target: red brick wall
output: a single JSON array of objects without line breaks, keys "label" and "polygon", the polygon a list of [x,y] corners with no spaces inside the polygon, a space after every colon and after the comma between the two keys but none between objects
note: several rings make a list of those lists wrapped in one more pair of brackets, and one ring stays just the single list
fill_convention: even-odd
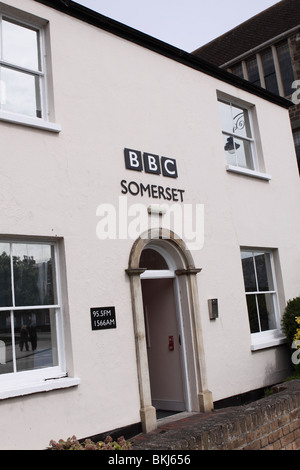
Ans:
[{"label": "red brick wall", "polygon": [[300,450],[300,379],[273,388],[273,394],[250,404],[216,411],[205,414],[201,414],[166,425],[149,434],[137,436],[132,442],[132,450],[238,450]]},{"label": "red brick wall", "polygon": [[236,409],[231,409],[222,420],[223,422],[217,423],[218,419],[216,415],[216,421],[209,431],[204,431],[199,442],[198,450],[212,450],[216,449],[229,450],[300,450],[300,383],[298,383],[295,391],[291,383],[287,389],[246,406],[239,407]]}]

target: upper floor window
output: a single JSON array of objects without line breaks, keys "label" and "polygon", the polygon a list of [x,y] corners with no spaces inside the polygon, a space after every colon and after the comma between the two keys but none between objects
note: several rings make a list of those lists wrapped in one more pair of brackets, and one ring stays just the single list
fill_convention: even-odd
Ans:
[{"label": "upper floor window", "polygon": [[293,135],[295,147],[297,159],[299,172],[300,174],[300,130],[299,128],[293,130]]},{"label": "upper floor window", "polygon": [[44,111],[42,108],[42,92],[44,77],[44,72],[41,57],[41,34],[40,30],[22,25],[2,17],[1,20],[1,66],[0,70],[1,84],[1,109],[14,113],[23,114],[28,116],[42,118]]},{"label": "upper floor window", "polygon": [[287,40],[273,46],[268,47],[255,55],[230,67],[231,72],[243,78],[276,94],[283,96],[288,96],[293,93],[292,84],[294,80],[294,73],[288,44]]},{"label": "upper floor window", "polygon": [[47,128],[54,131],[59,131],[60,127],[49,122],[46,77],[44,29],[41,25],[35,25],[26,23],[21,20],[0,13],[0,119],[13,122]]},{"label": "upper floor window", "polygon": [[256,170],[255,157],[254,142],[252,128],[250,118],[250,110],[245,107],[241,106],[230,101],[219,99],[219,106],[224,144],[224,148],[228,165],[251,170]]}]

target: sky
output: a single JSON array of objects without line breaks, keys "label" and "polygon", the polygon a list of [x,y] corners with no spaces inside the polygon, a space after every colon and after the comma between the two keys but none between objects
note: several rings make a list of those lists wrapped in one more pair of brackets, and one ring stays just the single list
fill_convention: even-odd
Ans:
[{"label": "sky", "polygon": [[191,52],[210,41],[271,6],[277,4],[279,0],[150,0],[76,0],[76,3],[81,4],[106,16],[136,29],[187,52]]}]

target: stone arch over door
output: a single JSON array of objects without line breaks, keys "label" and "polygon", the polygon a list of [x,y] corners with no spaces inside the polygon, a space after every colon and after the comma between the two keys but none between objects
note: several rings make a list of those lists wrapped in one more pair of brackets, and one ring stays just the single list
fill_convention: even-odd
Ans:
[{"label": "stone arch over door", "polygon": [[140,413],[143,432],[147,433],[157,428],[156,409],[152,406],[146,340],[141,277],[147,268],[140,266],[140,258],[143,250],[148,246],[155,246],[160,247],[167,252],[174,265],[176,275],[180,283],[180,289],[184,290],[189,312],[191,335],[193,346],[193,364],[195,387],[195,391],[192,395],[191,400],[192,411],[208,412],[213,408],[212,393],[208,391],[202,330],[200,318],[197,284],[196,276],[202,270],[195,267],[190,251],[186,247],[184,242],[173,233],[168,230],[159,228],[150,230],[135,241],[130,254],[127,272],[130,279],[130,283],[134,324],[140,399]]}]

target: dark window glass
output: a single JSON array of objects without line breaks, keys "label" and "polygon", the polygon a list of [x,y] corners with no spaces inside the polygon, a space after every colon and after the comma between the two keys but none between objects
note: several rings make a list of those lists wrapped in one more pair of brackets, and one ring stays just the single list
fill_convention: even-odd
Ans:
[{"label": "dark window glass", "polygon": [[256,296],[254,295],[248,295],[246,296],[248,312],[250,328],[251,333],[256,333],[260,331],[258,319],[257,305],[256,300]]},{"label": "dark window glass", "polygon": [[14,244],[13,249],[14,289],[15,295],[15,306],[42,305],[52,305],[56,302],[54,300],[53,271],[54,267],[52,246],[48,245]]},{"label": "dark window glass", "polygon": [[271,49],[267,49],[264,53],[261,54],[261,58],[263,67],[265,83],[266,89],[276,94],[279,94],[278,84],[277,81],[275,67],[274,63],[273,56]]},{"label": "dark window glass", "polygon": [[255,333],[275,329],[276,325],[274,299],[274,283],[271,270],[271,259],[269,253],[263,253],[243,251],[241,254],[242,258],[242,264],[245,288],[249,322],[251,333]]},{"label": "dark window glass", "polygon": [[294,130],[293,133],[295,147],[297,159],[299,171],[300,174],[300,129],[296,129],[298,130]]},{"label": "dark window glass", "polygon": [[247,252],[243,253],[242,264],[244,278],[245,290],[247,292],[253,292],[257,291],[255,272],[254,266],[254,262],[252,252],[246,253]]},{"label": "dark window glass", "polygon": [[150,249],[146,249],[142,252],[139,265],[142,268],[146,268],[152,270],[168,270],[169,268],[165,260],[162,255],[161,255],[155,250]]},{"label": "dark window glass", "polygon": [[239,78],[244,78],[243,73],[243,71],[242,64],[238,64],[231,67],[232,74],[233,73],[235,75],[241,77]]},{"label": "dark window glass", "polygon": [[253,59],[249,59],[246,63],[248,75],[248,80],[252,83],[256,85],[261,86],[261,84],[259,74],[258,66],[256,58],[251,58]]},{"label": "dark window glass", "polygon": [[0,307],[12,306],[12,300],[11,277],[11,269],[10,252],[10,248],[9,244],[4,243],[0,243]]},{"label": "dark window glass", "polygon": [[280,69],[281,77],[284,89],[285,96],[289,96],[293,93],[292,84],[294,80],[294,75],[288,43],[284,42],[277,46],[277,52]]}]

